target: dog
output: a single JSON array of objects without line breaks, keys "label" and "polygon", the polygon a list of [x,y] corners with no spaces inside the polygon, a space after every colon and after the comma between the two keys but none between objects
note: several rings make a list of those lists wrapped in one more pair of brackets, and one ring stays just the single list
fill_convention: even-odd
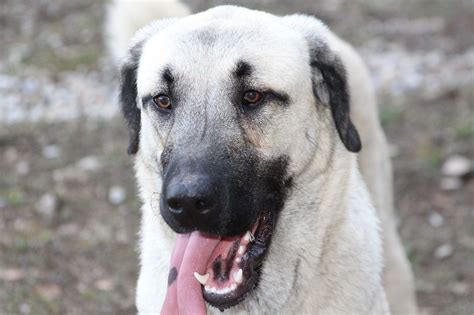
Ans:
[{"label": "dog", "polygon": [[[122,111],[129,130],[128,154],[135,154],[135,168],[141,198],[143,202],[140,247],[141,268],[137,286],[136,303],[139,314],[203,314],[210,313],[291,314],[416,314],[416,308],[411,271],[396,231],[393,209],[391,168],[385,137],[378,121],[374,93],[367,70],[357,53],[316,18],[303,15],[279,16],[235,6],[219,6],[191,16],[187,7],[177,1],[144,3],[116,1],[110,6],[108,23],[109,47],[116,59],[122,59],[120,98]],[[139,30],[125,50],[125,43],[133,30],[158,16],[171,17],[157,20]]]}]

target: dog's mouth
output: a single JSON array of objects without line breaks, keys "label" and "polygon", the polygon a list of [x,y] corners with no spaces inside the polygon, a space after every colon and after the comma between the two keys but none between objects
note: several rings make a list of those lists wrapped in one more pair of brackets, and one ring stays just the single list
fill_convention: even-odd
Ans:
[{"label": "dog's mouth", "polygon": [[206,274],[203,276],[196,274],[198,280],[203,286],[203,293],[204,299],[212,305],[222,310],[235,305],[242,301],[249,292],[256,287],[260,276],[260,269],[271,240],[274,225],[272,212],[266,210],[258,219],[250,231],[248,231],[242,236],[234,238],[222,239],[212,254],[207,266]]},{"label": "dog's mouth", "polygon": [[171,260],[171,269],[168,284],[168,290],[162,310],[162,314],[181,313],[206,314],[204,300],[218,309],[223,310],[239,303],[244,300],[248,293],[257,287],[260,276],[260,270],[270,244],[275,224],[275,214],[271,211],[263,211],[249,231],[238,236],[221,238],[217,236],[207,235],[197,231],[187,234],[179,234]]}]

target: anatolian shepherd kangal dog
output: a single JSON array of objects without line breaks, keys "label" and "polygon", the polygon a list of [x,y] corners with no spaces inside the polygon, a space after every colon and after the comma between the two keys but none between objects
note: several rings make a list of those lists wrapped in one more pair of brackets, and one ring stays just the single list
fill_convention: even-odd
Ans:
[{"label": "anatolian shepherd kangal dog", "polygon": [[[378,121],[373,89],[366,68],[354,50],[315,18],[303,15],[277,16],[236,6],[221,6],[188,17],[188,8],[179,2],[133,2],[115,1],[109,9],[108,31],[110,46],[116,56],[124,55],[121,70],[121,105],[130,133],[128,153],[136,155],[136,173],[143,205],[141,236],[141,267],[137,291],[137,308],[141,314],[199,314],[211,313],[288,314],[386,314],[390,312],[401,314],[416,314],[411,274],[398,237],[393,216],[391,167],[384,135]],[[135,29],[155,18],[171,15],[177,17],[158,20],[137,32],[126,51],[124,43]]]}]

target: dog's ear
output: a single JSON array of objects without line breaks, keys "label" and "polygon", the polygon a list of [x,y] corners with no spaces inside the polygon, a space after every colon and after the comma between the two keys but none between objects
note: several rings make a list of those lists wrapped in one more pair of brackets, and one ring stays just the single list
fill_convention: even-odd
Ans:
[{"label": "dog's ear", "polygon": [[359,134],[356,128],[350,118],[350,96],[344,67],[338,58],[334,56],[328,60],[327,56],[322,55],[331,53],[318,50],[311,53],[311,60],[310,64],[312,68],[313,78],[312,76],[313,91],[316,97],[322,102],[330,106],[334,122],[340,138],[348,150],[352,152],[359,152],[361,149],[361,142]]},{"label": "dog's ear", "polygon": [[139,147],[139,143],[141,124],[141,113],[137,103],[137,71],[142,48],[146,40],[179,19],[177,18],[171,18],[158,20],[139,30],[134,36],[131,42],[132,44],[127,52],[121,67],[120,74],[121,81],[120,84],[120,97],[119,95],[121,110],[129,130],[129,137],[128,154],[137,154]]},{"label": "dog's ear", "polygon": [[138,61],[138,49],[135,49],[135,57],[132,53],[133,47],[130,51],[130,58],[122,65],[120,73],[121,77],[120,94],[119,98],[120,100],[121,110],[129,130],[129,137],[128,154],[133,154],[137,153],[139,146],[139,136],[141,124],[141,112],[137,105],[137,88],[136,84]]},{"label": "dog's ear", "polygon": [[309,51],[309,60],[312,71],[312,77],[313,91],[317,99],[324,104],[330,106],[333,119],[340,138],[347,149],[352,152],[359,152],[361,149],[361,140],[358,132],[350,118],[350,97],[345,68],[342,62],[335,52],[331,51],[325,39],[329,36],[329,32],[326,26],[318,20],[312,17],[300,15],[293,15],[284,18],[293,28],[301,31],[308,42]]}]

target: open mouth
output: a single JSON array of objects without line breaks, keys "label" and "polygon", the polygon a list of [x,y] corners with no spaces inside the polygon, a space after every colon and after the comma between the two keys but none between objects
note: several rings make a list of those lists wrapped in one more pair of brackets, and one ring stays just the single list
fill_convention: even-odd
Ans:
[{"label": "open mouth", "polygon": [[206,301],[213,306],[222,310],[235,305],[242,301],[248,293],[257,285],[260,275],[260,269],[271,240],[274,224],[274,219],[271,211],[265,211],[258,219],[250,231],[247,231],[244,235],[232,238],[225,238],[220,241],[207,264],[206,274],[202,275],[196,273],[194,275],[198,281],[202,284],[203,290],[203,296]]},{"label": "open mouth", "polygon": [[173,310],[180,309],[180,314],[183,307],[195,314],[206,314],[204,300],[218,309],[223,310],[239,303],[258,285],[261,267],[270,244],[275,224],[275,214],[271,211],[263,211],[253,226],[247,231],[239,236],[222,238],[218,236],[204,234],[196,231],[186,235],[180,234],[171,259],[171,269],[167,295],[162,310],[162,314],[169,313]]}]

